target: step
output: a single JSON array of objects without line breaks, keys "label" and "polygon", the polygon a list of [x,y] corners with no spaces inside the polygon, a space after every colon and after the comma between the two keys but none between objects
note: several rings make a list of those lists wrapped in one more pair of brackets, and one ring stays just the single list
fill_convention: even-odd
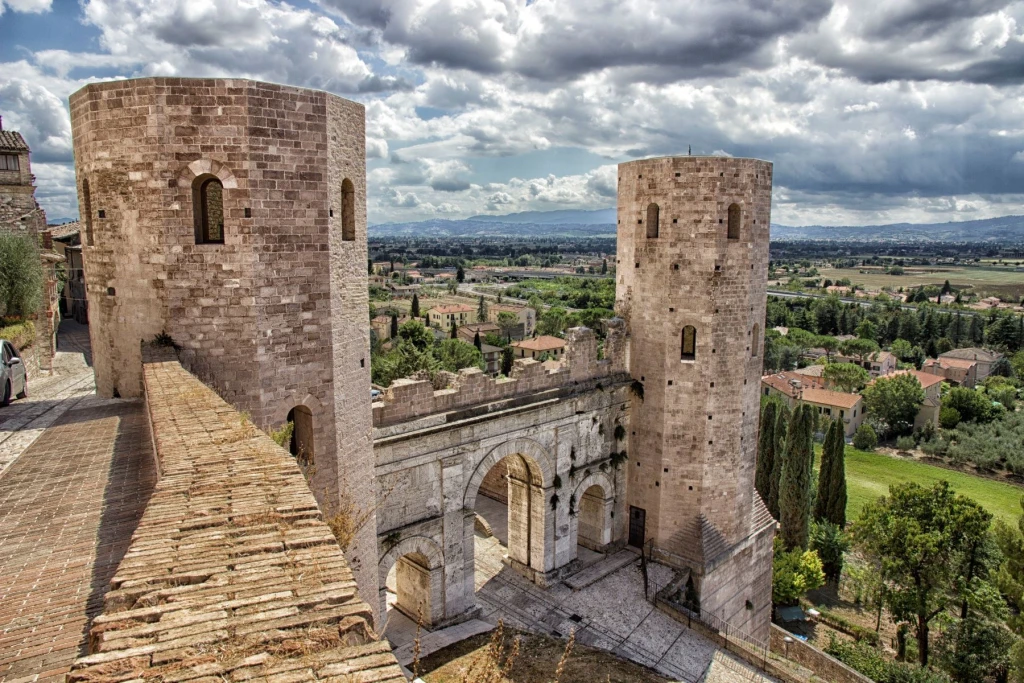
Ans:
[{"label": "step", "polygon": [[598,561],[564,580],[565,584],[576,592],[591,585],[624,567],[640,559],[636,551],[625,549]]}]

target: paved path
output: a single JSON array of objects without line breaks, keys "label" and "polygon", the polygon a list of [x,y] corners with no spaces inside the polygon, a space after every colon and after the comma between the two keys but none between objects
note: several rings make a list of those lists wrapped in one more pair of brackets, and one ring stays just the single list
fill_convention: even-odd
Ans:
[{"label": "paved path", "polygon": [[[86,651],[88,623],[101,609],[104,592],[126,549],[152,489],[156,475],[141,401],[101,400],[92,395],[91,370],[85,364],[85,354],[79,348],[77,365],[71,357],[60,358],[54,376],[30,380],[30,399],[0,410],[0,448],[5,454],[0,475],[0,682],[61,681],[76,657]],[[80,330],[72,330],[62,347],[81,342]]]},{"label": "paved path", "polygon": [[9,406],[0,409],[0,477],[21,454],[51,425],[65,412],[78,404],[81,399],[93,395],[94,386],[89,345],[88,328],[73,321],[63,321],[58,336],[58,351],[54,360],[52,373],[39,372],[29,374],[29,398],[13,400]]}]

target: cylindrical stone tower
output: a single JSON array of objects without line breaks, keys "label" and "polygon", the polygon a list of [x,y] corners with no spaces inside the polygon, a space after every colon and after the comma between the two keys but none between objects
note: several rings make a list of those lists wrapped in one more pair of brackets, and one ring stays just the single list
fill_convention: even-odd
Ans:
[{"label": "cylindrical stone tower", "polygon": [[772,163],[750,159],[688,156],[650,159],[620,164],[618,182],[617,310],[626,320],[630,337],[630,372],[644,390],[632,403],[628,488],[631,545],[643,541],[660,561],[689,569],[703,609],[754,635],[767,636],[771,605],[771,547],[774,524],[754,490],[763,330],[765,316],[772,176]]},{"label": "cylindrical stone tower", "polygon": [[140,343],[165,332],[180,348],[181,362],[263,429],[294,421],[293,450],[309,465],[310,485],[328,516],[351,501],[370,515],[347,553],[365,602],[377,605],[377,557],[371,427],[365,195],[365,107],[325,92],[239,79],[144,78],[89,84],[70,97],[93,359],[99,395],[138,396],[142,390]]}]

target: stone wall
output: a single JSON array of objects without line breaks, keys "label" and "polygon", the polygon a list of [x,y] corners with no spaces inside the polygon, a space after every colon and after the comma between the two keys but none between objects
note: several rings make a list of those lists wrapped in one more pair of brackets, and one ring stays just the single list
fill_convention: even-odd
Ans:
[{"label": "stone wall", "polygon": [[397,379],[373,405],[373,425],[377,427],[399,424],[425,416],[522,397],[527,398],[546,391],[564,388],[576,383],[604,378],[614,378],[625,373],[626,367],[623,320],[614,319],[606,322],[608,330],[605,345],[605,359],[598,360],[596,335],[588,328],[573,328],[568,331],[566,351],[559,369],[549,372],[541,363],[531,359],[516,359],[511,376],[506,378],[493,378],[476,368],[460,370],[455,386],[436,392],[429,380]]},{"label": "stone wall", "polygon": [[[619,165],[616,312],[625,318],[630,338],[630,375],[644,386],[644,400],[632,402],[628,504],[645,515],[645,539],[653,541],[655,559],[691,569],[699,582],[715,557],[749,548],[749,539],[764,529],[755,505],[754,478],[765,309],[772,178],[772,164],[752,159],[689,156],[648,159]],[[771,590],[754,594],[731,579],[716,578],[715,584],[729,583],[754,603],[753,612],[765,616]],[[714,601],[702,601],[702,607],[714,613],[734,611],[720,600],[734,600],[731,592],[713,590]],[[683,336],[689,327],[695,331],[694,349],[683,349]],[[736,579],[759,582],[762,570],[752,572],[747,571]],[[734,566],[719,559],[713,563],[718,567]],[[729,236],[731,220],[737,233]]]},{"label": "stone wall", "polygon": [[[363,106],[323,92],[238,79],[143,78],[87,85],[70,97],[77,181],[85,231],[82,248],[97,391],[101,396],[138,396],[143,385],[139,344],[165,331],[181,348],[181,362],[263,429],[282,426],[291,410],[302,405],[312,413],[314,458],[310,485],[326,513],[372,497],[369,335],[366,325],[365,131]],[[194,218],[195,185],[214,175],[223,185],[224,243],[197,243]],[[371,506],[368,523],[346,552],[370,603],[376,606],[376,547]],[[346,178],[355,189],[350,214],[355,226],[354,239],[343,239],[341,227],[341,187]]]},{"label": "stone wall", "polygon": [[[833,683],[873,683],[871,679],[822,651],[790,634],[779,626],[771,624],[771,651],[801,665],[806,667],[826,681]],[[783,640],[787,635],[791,637],[792,642],[787,643]]]},{"label": "stone wall", "polygon": [[89,654],[77,659],[68,681],[108,682],[147,679],[172,680],[333,680],[346,674],[367,682],[406,681],[386,641],[378,641],[372,627],[373,610],[358,596],[356,583],[337,542],[320,513],[295,460],[179,364],[170,348],[147,349],[144,377],[146,403],[160,478],[104,600],[104,611],[92,623]]}]

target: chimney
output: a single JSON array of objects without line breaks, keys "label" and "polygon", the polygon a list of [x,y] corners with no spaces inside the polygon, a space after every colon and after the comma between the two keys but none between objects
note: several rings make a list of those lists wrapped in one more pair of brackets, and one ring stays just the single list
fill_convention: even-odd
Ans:
[{"label": "chimney", "polygon": [[42,239],[42,248],[45,250],[52,250],[53,248],[52,232],[48,230],[41,233]]},{"label": "chimney", "polygon": [[3,130],[2,125],[2,116],[0,116],[0,131],[2,131]]}]

